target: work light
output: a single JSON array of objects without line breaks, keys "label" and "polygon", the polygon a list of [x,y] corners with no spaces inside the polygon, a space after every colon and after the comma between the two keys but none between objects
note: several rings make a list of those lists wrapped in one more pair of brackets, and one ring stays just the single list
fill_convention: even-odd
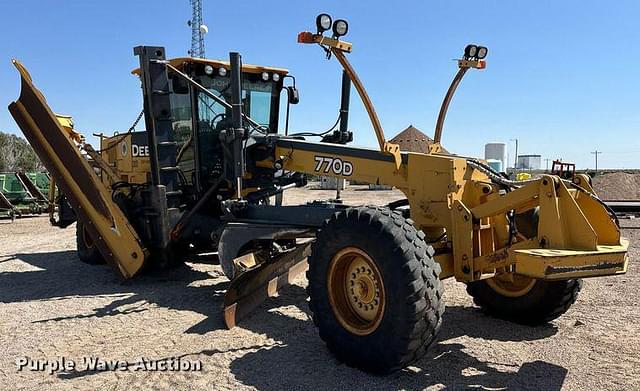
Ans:
[{"label": "work light", "polygon": [[209,75],[209,76],[213,74],[214,70],[214,68],[210,65],[205,65],[204,70],[205,74]]},{"label": "work light", "polygon": [[265,72],[264,71],[261,75],[263,81],[268,81],[269,79],[269,73]]},{"label": "work light", "polygon": [[218,69],[218,75],[222,77],[223,77],[227,75],[227,70],[224,68],[222,67]]},{"label": "work light", "polygon": [[324,14],[319,14],[316,19],[317,33],[320,34],[330,29],[332,24],[332,20],[330,15],[323,13]]},{"label": "work light", "polygon": [[273,81],[278,82],[280,79],[280,75],[278,73],[274,73],[272,77]]},{"label": "work light", "polygon": [[333,24],[333,28],[332,28],[334,35],[335,38],[343,36],[347,34],[348,30],[348,25],[347,21],[342,19],[337,19]]},{"label": "work light", "polygon": [[479,46],[477,50],[477,58],[480,59],[484,59],[486,56],[488,52],[488,50],[486,47],[480,46]]},{"label": "work light", "polygon": [[465,46],[464,54],[466,58],[475,58],[477,55],[478,50],[478,46],[472,44]]}]

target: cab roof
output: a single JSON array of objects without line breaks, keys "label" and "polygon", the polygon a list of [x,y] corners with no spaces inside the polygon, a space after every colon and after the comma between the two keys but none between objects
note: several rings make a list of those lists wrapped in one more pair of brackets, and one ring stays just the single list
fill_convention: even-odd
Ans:
[{"label": "cab roof", "polygon": [[[168,60],[171,65],[183,71],[184,64],[195,63],[209,65],[215,68],[224,68],[230,71],[230,63],[227,61],[209,59],[186,57],[181,57],[177,58],[171,59]],[[243,72],[254,73],[259,73],[266,72],[277,73],[283,76],[288,74],[288,70],[283,68],[246,64],[242,64],[242,68]],[[130,72],[135,75],[139,75],[141,69],[137,68]]]}]

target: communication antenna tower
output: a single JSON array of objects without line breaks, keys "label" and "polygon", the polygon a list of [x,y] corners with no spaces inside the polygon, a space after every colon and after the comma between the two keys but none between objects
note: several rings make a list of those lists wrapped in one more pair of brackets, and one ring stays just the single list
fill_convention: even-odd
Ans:
[{"label": "communication antenna tower", "polygon": [[205,58],[204,36],[208,31],[208,27],[202,22],[202,0],[189,0],[192,8],[192,17],[187,23],[191,28],[191,48],[188,53],[192,57],[201,58]]}]

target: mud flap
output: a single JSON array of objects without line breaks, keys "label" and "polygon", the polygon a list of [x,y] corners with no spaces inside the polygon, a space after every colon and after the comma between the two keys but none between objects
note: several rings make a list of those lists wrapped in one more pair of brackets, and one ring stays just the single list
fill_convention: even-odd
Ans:
[{"label": "mud flap", "polygon": [[299,245],[293,250],[285,253],[277,259],[241,274],[232,281],[224,297],[224,318],[226,327],[230,329],[236,326],[238,322],[251,312],[268,298],[274,296],[280,288],[291,283],[308,268],[307,258],[310,254],[311,241]]},{"label": "mud flap", "polygon": [[130,278],[140,270],[147,256],[138,236],[120,209],[111,199],[110,194],[74,143],[63,129],[41,93],[33,84],[31,77],[25,67],[17,61],[13,61],[21,76],[21,93],[19,99],[9,105],[9,110],[26,137],[62,192],[66,195],[78,218],[84,222],[97,247],[107,262],[111,264],[119,275],[124,278]]}]

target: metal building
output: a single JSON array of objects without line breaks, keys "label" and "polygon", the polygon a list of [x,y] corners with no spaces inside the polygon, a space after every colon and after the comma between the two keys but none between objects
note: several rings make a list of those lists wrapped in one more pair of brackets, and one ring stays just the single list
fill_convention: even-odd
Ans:
[{"label": "metal building", "polygon": [[541,155],[535,154],[528,155],[519,155],[517,159],[517,169],[536,170],[541,169]]}]

